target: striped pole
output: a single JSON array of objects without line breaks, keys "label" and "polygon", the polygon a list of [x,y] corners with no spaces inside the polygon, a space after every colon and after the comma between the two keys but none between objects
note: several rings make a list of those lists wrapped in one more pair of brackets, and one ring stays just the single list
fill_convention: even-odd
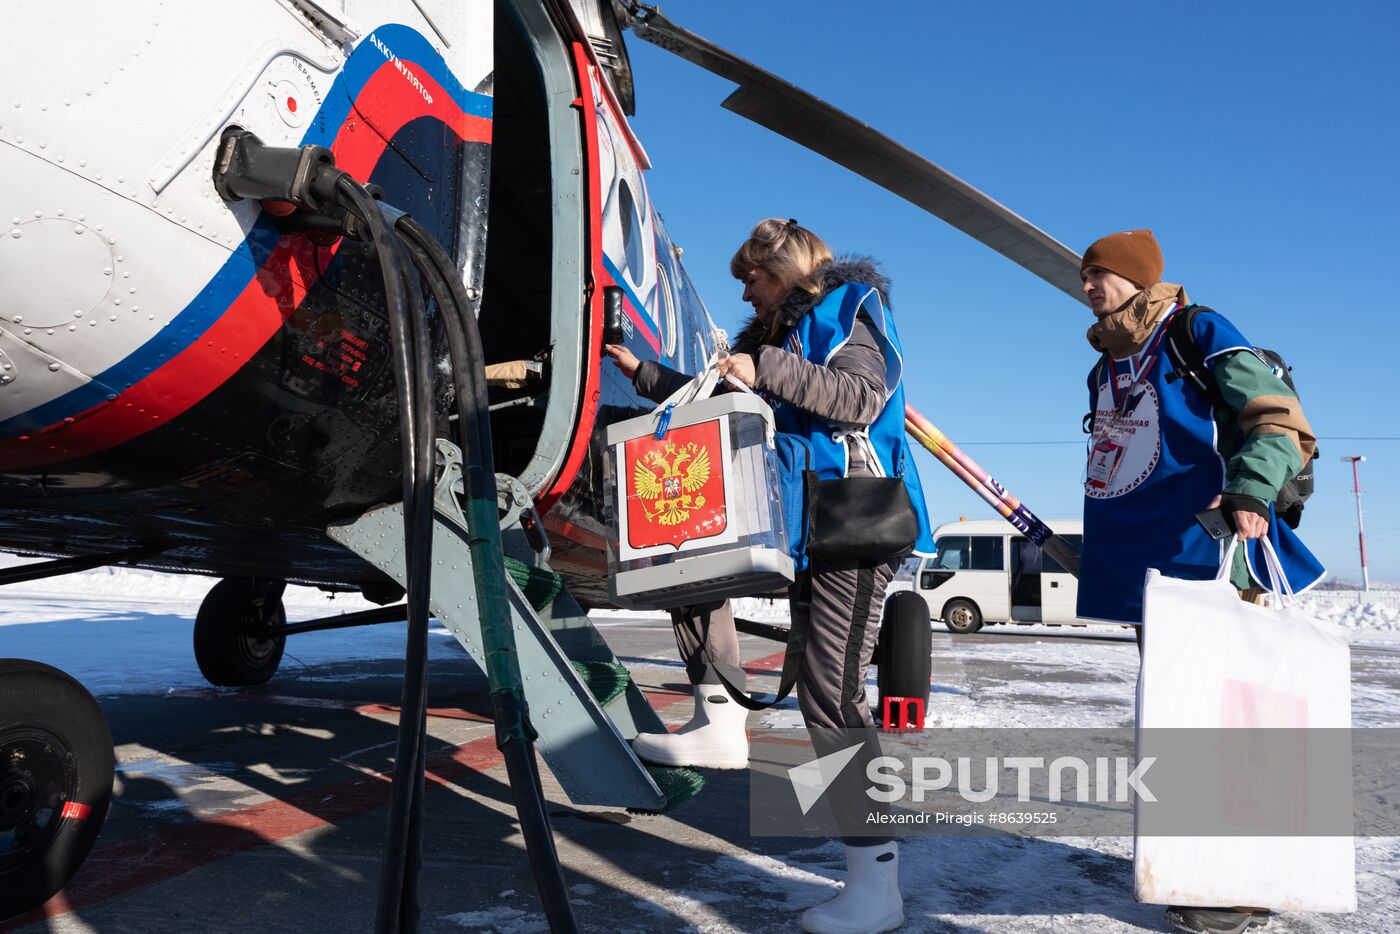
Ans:
[{"label": "striped pole", "polygon": [[945,435],[911,406],[906,406],[906,431],[975,492],[1000,515],[1077,578],[1080,560],[1070,544],[1060,537],[994,478],[963,452]]},{"label": "striped pole", "polygon": [[1354,484],[1353,491],[1355,495],[1356,503],[1361,574],[1363,591],[1369,591],[1369,578],[1364,539],[1364,528],[1361,503],[1361,490],[1359,482],[1359,469],[1358,464],[1366,460],[1365,456],[1344,456],[1340,459],[1344,462],[1350,462],[1353,468]]}]

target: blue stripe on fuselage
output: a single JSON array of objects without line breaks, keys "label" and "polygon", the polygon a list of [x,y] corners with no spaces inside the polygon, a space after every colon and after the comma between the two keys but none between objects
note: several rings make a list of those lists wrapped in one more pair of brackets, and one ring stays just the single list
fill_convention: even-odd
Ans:
[{"label": "blue stripe on fuselage", "polygon": [[654,335],[659,339],[660,335],[656,322],[650,311],[638,297],[625,276],[607,255],[603,254],[603,264],[605,269],[613,279],[624,291],[625,295]]},{"label": "blue stripe on fuselage", "polygon": [[[281,237],[270,218],[261,215],[219,270],[179,314],[137,349],[84,384],[32,409],[0,422],[0,439],[35,431],[92,409],[113,395],[122,393],[181,353],[218,321],[261,268]],[[348,117],[352,102],[377,70],[390,62],[377,46],[365,40],[355,48],[331,86],[317,114],[313,116],[301,144],[330,145]],[[406,25],[386,24],[371,32],[400,59],[411,61],[439,83],[466,114],[491,119],[493,98],[465,90],[427,40]]]}]

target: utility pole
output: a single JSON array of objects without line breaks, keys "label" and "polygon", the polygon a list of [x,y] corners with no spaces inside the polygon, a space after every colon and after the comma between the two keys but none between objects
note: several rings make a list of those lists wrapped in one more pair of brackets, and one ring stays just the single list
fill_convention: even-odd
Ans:
[{"label": "utility pole", "polygon": [[1365,456],[1344,456],[1340,459],[1344,462],[1350,462],[1353,468],[1354,484],[1354,492],[1356,500],[1360,558],[1363,591],[1369,591],[1369,580],[1366,556],[1361,501],[1361,489],[1359,481],[1359,471],[1358,464],[1366,460]]}]

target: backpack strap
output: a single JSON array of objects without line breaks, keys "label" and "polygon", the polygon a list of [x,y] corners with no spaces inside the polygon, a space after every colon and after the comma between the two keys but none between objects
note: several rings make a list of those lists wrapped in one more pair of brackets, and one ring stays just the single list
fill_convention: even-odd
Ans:
[{"label": "backpack strap", "polygon": [[[1108,354],[1103,353],[1092,369],[1088,380],[1091,399],[1096,400],[1099,392],[1105,368],[1109,359]],[[1091,410],[1083,416],[1081,428],[1084,434],[1093,435],[1096,419],[1096,403],[1093,403]]]},{"label": "backpack strap", "polygon": [[1174,368],[1166,377],[1168,384],[1183,378],[1204,395],[1216,409],[1225,406],[1225,400],[1212,373],[1206,364],[1206,359],[1194,336],[1194,323],[1199,313],[1214,311],[1206,306],[1192,305],[1176,310],[1168,324],[1165,338],[1167,354]]}]

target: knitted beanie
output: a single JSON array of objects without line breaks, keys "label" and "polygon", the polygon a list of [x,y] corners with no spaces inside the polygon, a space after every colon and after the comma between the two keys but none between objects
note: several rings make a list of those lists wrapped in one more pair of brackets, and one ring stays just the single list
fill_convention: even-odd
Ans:
[{"label": "knitted beanie", "polygon": [[1085,251],[1081,264],[1081,271],[1090,266],[1095,266],[1117,274],[1129,280],[1140,288],[1147,288],[1160,281],[1164,267],[1163,254],[1150,229],[1123,231],[1107,235],[1097,240]]}]

